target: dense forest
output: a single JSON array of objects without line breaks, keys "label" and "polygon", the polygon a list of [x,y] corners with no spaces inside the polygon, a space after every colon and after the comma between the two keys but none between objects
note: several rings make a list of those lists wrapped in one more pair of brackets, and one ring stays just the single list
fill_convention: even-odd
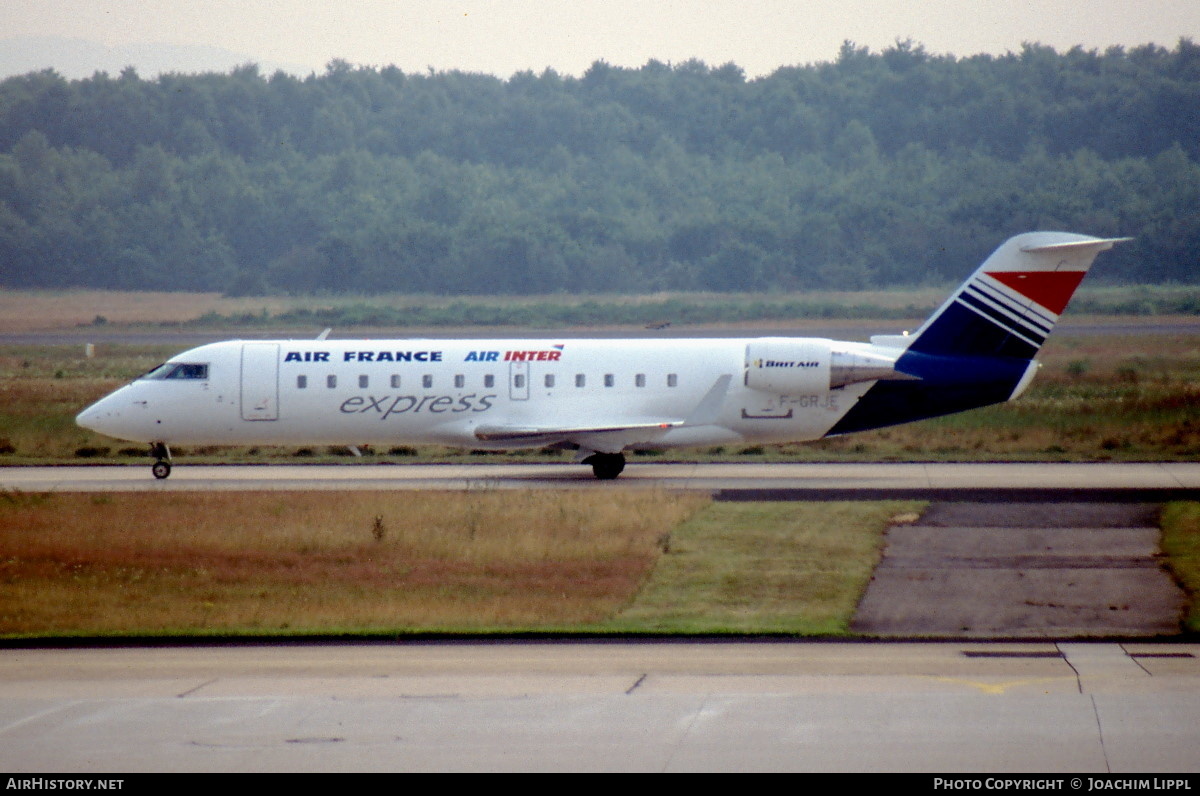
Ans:
[{"label": "dense forest", "polygon": [[649,63],[633,70],[596,62],[581,78],[521,72],[507,79],[457,72],[411,74],[332,61],[321,75],[264,75],[252,63],[227,74],[168,74],[146,81],[132,69],[71,82],[47,70],[0,81],[0,285],[302,293],[546,294],[559,292],[770,291],[925,284],[957,280],[1009,234],[1038,228],[1137,238],[1104,259],[1101,281],[1200,282],[1200,46],[1184,39],[1173,50],[1152,45],[1101,52],[1030,45],[1004,56],[938,57],[908,41],[878,53],[846,43],[834,62],[782,68],[752,81],[735,65]]}]

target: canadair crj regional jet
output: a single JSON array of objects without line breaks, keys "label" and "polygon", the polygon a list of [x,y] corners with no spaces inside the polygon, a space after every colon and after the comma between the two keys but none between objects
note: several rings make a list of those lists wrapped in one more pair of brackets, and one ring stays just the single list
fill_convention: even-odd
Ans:
[{"label": "canadair crj regional jet", "polygon": [[872,337],[870,344],[817,338],[480,340],[374,340],[228,341],[188,350],[81,412],[78,424],[111,437],[150,443],[156,478],[169,476],[171,444],[435,444],[476,449],[569,448],[603,480],[619,476],[627,449],[811,440],[932,417],[1011,400],[1025,391],[1037,368],[1035,356],[1098,253],[1121,241],[1054,232],[1033,232],[1010,238],[913,334]]}]

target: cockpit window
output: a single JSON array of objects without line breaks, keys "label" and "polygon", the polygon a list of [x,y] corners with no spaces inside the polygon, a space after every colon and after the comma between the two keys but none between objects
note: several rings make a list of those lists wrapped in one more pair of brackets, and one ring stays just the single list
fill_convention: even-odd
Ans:
[{"label": "cockpit window", "polygon": [[179,363],[167,362],[153,369],[141,378],[146,379],[193,380],[206,380],[208,376],[208,363]]},{"label": "cockpit window", "polygon": [[165,371],[169,370],[173,367],[173,363],[161,363],[139,377],[139,379],[153,379],[162,378]]}]

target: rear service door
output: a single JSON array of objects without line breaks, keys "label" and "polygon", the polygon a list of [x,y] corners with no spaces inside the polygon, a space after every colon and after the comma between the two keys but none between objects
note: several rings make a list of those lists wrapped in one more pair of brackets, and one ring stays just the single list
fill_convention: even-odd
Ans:
[{"label": "rear service door", "polygon": [[244,421],[273,421],[278,419],[279,377],[279,367],[278,363],[279,343],[244,343],[242,350],[241,373],[241,416]]}]

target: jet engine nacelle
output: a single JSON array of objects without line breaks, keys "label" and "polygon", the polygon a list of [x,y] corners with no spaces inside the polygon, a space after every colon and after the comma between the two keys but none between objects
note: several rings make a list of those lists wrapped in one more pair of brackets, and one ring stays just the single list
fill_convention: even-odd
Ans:
[{"label": "jet engine nacelle", "polygon": [[763,338],[747,344],[744,383],[749,388],[777,395],[797,395],[819,393],[861,382],[880,380],[908,380],[914,378],[895,369],[896,361],[904,349],[840,342],[817,338]]}]

